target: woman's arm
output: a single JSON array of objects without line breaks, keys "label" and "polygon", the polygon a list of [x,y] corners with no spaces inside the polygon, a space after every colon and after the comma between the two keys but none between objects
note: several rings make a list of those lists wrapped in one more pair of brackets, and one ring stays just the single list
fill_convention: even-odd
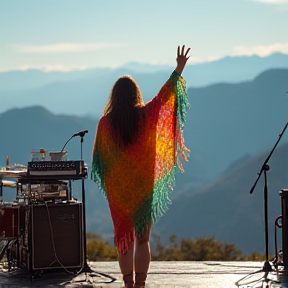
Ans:
[{"label": "woman's arm", "polygon": [[[189,47],[185,53],[185,45],[183,45],[180,52],[180,47],[179,45],[177,51],[177,55],[176,62],[177,60],[177,65],[170,77],[162,87],[158,94],[150,101],[145,105],[147,110],[154,109],[156,105],[160,110],[160,106],[164,105],[172,95],[172,91],[174,91],[176,86],[176,81],[181,81],[178,83],[183,83],[179,87],[181,86],[183,91],[185,90],[185,81],[181,76],[182,73],[190,56],[187,57],[188,54],[190,50],[190,48]],[[158,111],[156,108],[155,113],[157,114],[156,110]]]},{"label": "woman's arm", "polygon": [[186,52],[185,51],[185,45],[183,45],[180,53],[180,46],[178,46],[177,53],[177,59],[176,57],[177,65],[175,71],[180,75],[181,75],[190,56],[187,57],[188,54],[191,48],[188,48]]}]

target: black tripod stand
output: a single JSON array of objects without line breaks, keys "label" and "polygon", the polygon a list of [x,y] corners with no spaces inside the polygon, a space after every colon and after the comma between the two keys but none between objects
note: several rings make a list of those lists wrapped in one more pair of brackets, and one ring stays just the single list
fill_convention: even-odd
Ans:
[{"label": "black tripod stand", "polygon": [[[84,248],[84,265],[82,271],[85,272],[92,272],[92,269],[88,266],[87,261],[87,251],[86,228],[86,211],[85,188],[85,182],[84,184],[85,179],[83,177],[82,179],[82,195],[83,213],[83,230]],[[81,145],[81,161],[83,161],[83,140],[85,133],[81,133],[83,134],[80,134],[81,140],[80,139]]]},{"label": "black tripod stand", "polygon": [[[85,193],[85,182],[84,184],[85,179],[82,177],[82,194],[83,214],[83,230],[84,250],[84,264],[82,270],[82,272],[92,272],[91,268],[88,266],[87,261],[87,249],[86,244],[87,246],[86,235],[86,220]],[[80,142],[81,164],[83,160],[83,143],[85,134],[88,133],[88,130],[83,130],[71,136],[65,144],[62,149],[61,151],[62,153],[67,144],[72,138],[76,136],[80,136]],[[81,169],[85,169],[83,164],[83,167],[79,168]],[[81,174],[85,172],[87,172],[81,170]]]},{"label": "black tripod stand", "polygon": [[[90,273],[90,275],[89,276],[93,278],[93,277],[98,276],[96,277],[102,276],[109,279],[111,281],[105,282],[102,283],[110,283],[115,281],[116,279],[113,277],[107,274],[93,271],[89,266],[87,262],[87,249],[86,228],[86,214],[85,185],[85,180],[83,176],[82,178],[82,184],[81,182],[82,190],[82,195],[83,215],[83,237],[84,247],[83,251],[84,255],[84,262],[83,267],[79,273],[77,274],[84,273]],[[83,143],[85,134],[88,133],[88,130],[84,130],[77,133],[70,137],[62,149],[61,152],[63,151],[66,145],[72,138],[76,136],[80,136],[80,142],[81,160],[81,164],[83,160]],[[81,173],[86,174],[87,171],[81,171]],[[81,169],[85,169],[84,164],[82,168],[81,166]]]},{"label": "black tripod stand", "polygon": [[268,194],[267,175],[267,171],[269,171],[270,167],[269,168],[268,162],[281,139],[288,125],[288,121],[280,134],[278,139],[275,144],[273,148],[264,162],[258,174],[258,176],[255,182],[250,191],[250,194],[252,194],[258,182],[258,181],[262,174],[263,171],[264,173],[264,209],[265,237],[265,256],[266,256],[264,264],[262,270],[265,273],[263,281],[268,282],[268,281],[272,281],[276,282],[274,280],[268,279],[268,274],[273,271],[272,267],[268,259],[269,257],[268,246],[269,242],[268,231]]}]

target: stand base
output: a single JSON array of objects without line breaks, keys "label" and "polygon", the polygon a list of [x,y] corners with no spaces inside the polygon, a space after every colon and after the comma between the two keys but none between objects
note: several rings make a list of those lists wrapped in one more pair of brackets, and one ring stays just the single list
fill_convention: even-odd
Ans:
[{"label": "stand base", "polygon": [[89,266],[85,260],[85,262],[83,267],[84,268],[80,271],[86,273],[90,273],[94,271],[89,267]]},{"label": "stand base", "polygon": [[268,273],[273,271],[272,267],[269,261],[265,261],[264,265],[263,266],[263,272]]},{"label": "stand base", "polygon": [[105,273],[95,271],[88,266],[90,265],[88,265],[86,260],[83,267],[83,268],[79,274],[86,273],[84,274],[89,273],[90,278],[91,277],[96,277],[94,276],[100,277],[98,276],[102,277],[107,278],[111,281],[103,282],[101,283],[111,283],[117,280],[117,279],[112,276],[109,275]]}]

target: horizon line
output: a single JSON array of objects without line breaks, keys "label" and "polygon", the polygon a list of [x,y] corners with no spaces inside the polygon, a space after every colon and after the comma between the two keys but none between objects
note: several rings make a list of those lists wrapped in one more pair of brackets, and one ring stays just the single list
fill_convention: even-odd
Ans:
[{"label": "horizon line", "polygon": [[[132,62],[127,62],[123,64],[115,66],[105,66],[101,65],[97,66],[80,66],[82,65],[77,66],[53,65],[43,65],[39,66],[27,65],[21,67],[8,69],[0,69],[0,73],[15,72],[34,70],[41,71],[46,73],[53,72],[61,72],[65,73],[69,72],[84,71],[96,69],[109,69],[114,70],[128,66],[132,64],[141,65],[146,65],[152,67],[161,67],[169,68],[175,64],[164,63],[158,62],[152,62],[130,61]],[[222,60],[226,58],[240,58],[251,57],[266,58],[276,54],[288,55],[288,52],[279,51],[275,51],[265,55],[261,55],[254,53],[249,54],[245,55],[234,55],[232,54],[219,57],[210,57],[206,59],[198,59],[195,57],[191,57],[190,63],[186,66],[198,65],[215,62]]]}]

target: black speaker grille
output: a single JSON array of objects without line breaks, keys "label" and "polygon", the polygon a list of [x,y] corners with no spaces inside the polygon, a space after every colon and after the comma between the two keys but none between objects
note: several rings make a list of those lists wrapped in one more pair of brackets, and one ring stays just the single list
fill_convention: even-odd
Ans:
[{"label": "black speaker grille", "polygon": [[83,266],[83,252],[82,229],[82,203],[74,203],[64,204],[39,205],[33,205],[31,214],[32,222],[31,228],[32,228],[31,238],[32,248],[31,246],[32,256],[32,269],[44,269],[67,268],[75,268]]}]

